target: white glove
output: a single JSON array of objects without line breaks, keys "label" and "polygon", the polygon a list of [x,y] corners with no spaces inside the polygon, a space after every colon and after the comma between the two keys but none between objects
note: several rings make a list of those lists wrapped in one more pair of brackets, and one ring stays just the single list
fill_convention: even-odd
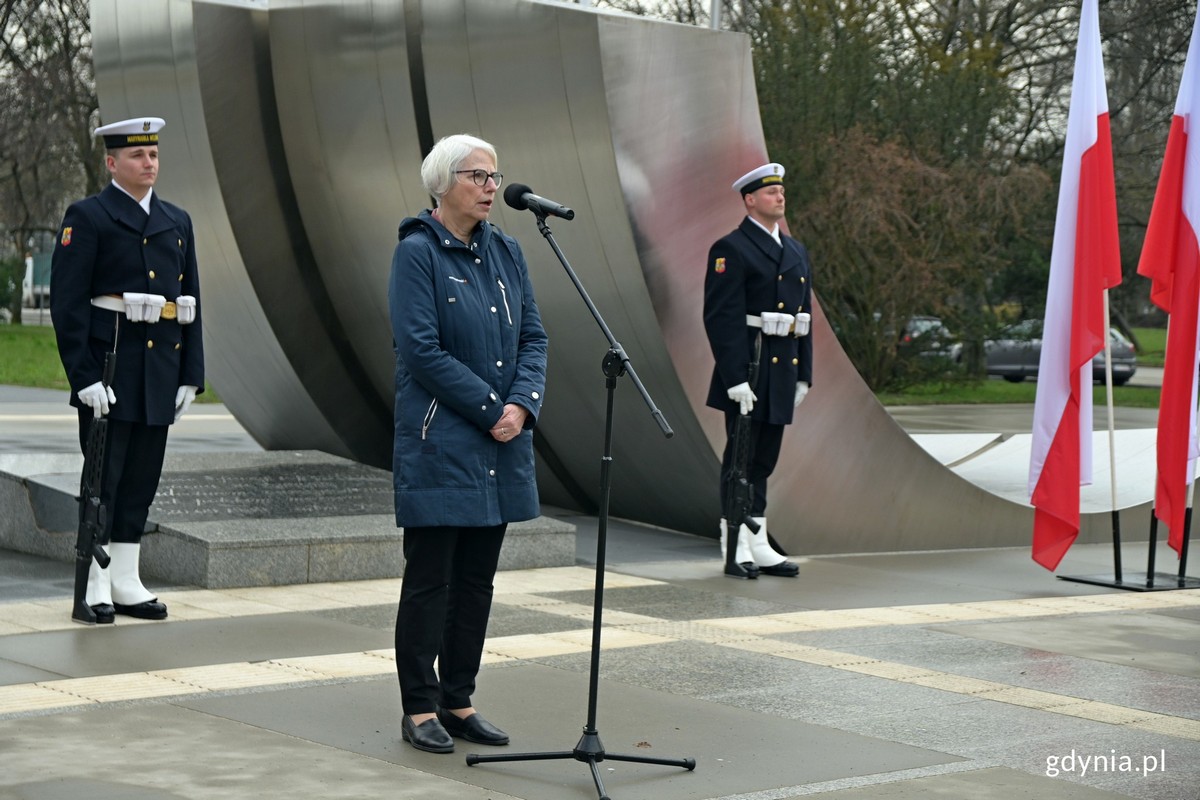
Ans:
[{"label": "white glove", "polygon": [[196,299],[192,296],[183,295],[176,297],[175,302],[177,310],[177,322],[181,325],[191,324],[195,321],[196,313]]},{"label": "white glove", "polygon": [[745,415],[750,414],[757,398],[751,389],[748,382],[743,382],[727,390],[728,398],[740,404],[740,414]]},{"label": "white glove", "polygon": [[808,335],[811,323],[811,314],[804,312],[800,312],[795,315],[795,325],[793,335],[798,338]]},{"label": "white glove", "polygon": [[790,334],[791,328],[795,318],[790,314],[779,312],[763,312],[760,316],[762,324],[762,330],[764,335],[773,336],[786,336]]},{"label": "white glove", "polygon": [[199,387],[188,385],[183,385],[178,388],[175,400],[175,415],[174,420],[177,422],[188,409],[194,400]]},{"label": "white glove", "polygon": [[809,383],[805,381],[797,381],[794,399],[794,407],[798,407],[804,399],[810,388]]},{"label": "white glove", "polygon": [[96,418],[109,414],[110,405],[115,405],[116,401],[115,395],[111,387],[106,387],[103,383],[98,381],[80,390],[77,395],[81,401],[92,409]]},{"label": "white glove", "polygon": [[122,295],[125,305],[125,312],[128,319],[132,322],[141,322],[154,323],[158,322],[166,300],[163,295],[127,292]]}]

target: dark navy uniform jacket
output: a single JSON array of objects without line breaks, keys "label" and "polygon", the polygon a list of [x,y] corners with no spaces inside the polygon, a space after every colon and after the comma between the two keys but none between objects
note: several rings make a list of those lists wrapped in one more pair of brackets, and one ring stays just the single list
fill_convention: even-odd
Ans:
[{"label": "dark navy uniform jacket", "polygon": [[[728,398],[727,388],[746,382],[758,329],[747,326],[746,317],[768,311],[788,313],[811,312],[811,268],[806,248],[791,237],[781,234],[782,246],[747,216],[736,230],[716,242],[710,250],[705,275],[704,321],[715,364],[706,405],[724,411],[736,411],[739,405]],[[750,417],[756,421],[780,426],[792,422],[796,381],[812,382],[812,334],[802,337],[763,336],[758,377],[753,389],[757,399]]]},{"label": "dark navy uniform jacket", "polygon": [[[191,384],[203,392],[204,378],[200,292],[192,223],[186,212],[152,194],[149,215],[128,195],[112,184],[100,193],[72,204],[67,210],[52,259],[51,310],[59,351],[71,388],[71,406],[83,407],[75,393],[101,379],[105,354],[117,339],[117,363],[112,387],[117,401],[110,409],[110,419],[165,426],[173,423],[177,387]],[[130,322],[124,314],[91,306],[90,298],[102,295],[120,295],[126,291],[163,295],[169,302],[184,294],[196,298],[196,320],[187,326],[165,318],[154,324]]]}]

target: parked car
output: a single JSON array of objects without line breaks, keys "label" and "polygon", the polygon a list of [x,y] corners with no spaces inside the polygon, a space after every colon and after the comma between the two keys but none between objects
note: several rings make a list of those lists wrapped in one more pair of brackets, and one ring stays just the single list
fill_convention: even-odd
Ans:
[{"label": "parked car", "polygon": [[951,357],[955,338],[938,317],[918,315],[908,318],[900,337],[899,348],[915,351],[920,355],[935,356],[939,355]]},{"label": "parked car", "polygon": [[[984,342],[987,375],[998,375],[1011,382],[1021,382],[1027,377],[1037,377],[1041,347],[1042,319],[1027,319],[1005,328],[997,338]],[[1134,346],[1119,330],[1110,327],[1109,333],[1114,385],[1125,385],[1136,373],[1136,355]],[[1105,365],[1104,352],[1102,349],[1092,360],[1093,380],[1103,382],[1105,378]]]}]

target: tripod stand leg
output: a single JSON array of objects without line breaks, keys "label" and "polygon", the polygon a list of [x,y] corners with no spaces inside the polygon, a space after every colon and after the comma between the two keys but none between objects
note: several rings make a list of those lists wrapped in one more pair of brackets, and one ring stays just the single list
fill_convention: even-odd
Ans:
[{"label": "tripod stand leg", "polygon": [[607,760],[649,764],[667,766],[676,766],[684,768],[690,771],[694,770],[696,764],[695,759],[691,758],[676,759],[647,757],[638,755],[627,755],[607,753],[604,757]]},{"label": "tripod stand leg", "polygon": [[598,766],[597,761],[593,759],[588,759],[586,763],[589,765],[591,772],[598,794],[598,800],[611,800],[606,793]]}]

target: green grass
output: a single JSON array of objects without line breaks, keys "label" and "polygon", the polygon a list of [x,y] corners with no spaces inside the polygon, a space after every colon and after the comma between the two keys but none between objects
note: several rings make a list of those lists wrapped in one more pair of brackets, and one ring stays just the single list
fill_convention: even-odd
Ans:
[{"label": "green grass", "polygon": [[[976,382],[948,383],[930,383],[915,385],[901,392],[888,392],[877,394],[878,399],[885,405],[981,404],[1005,404],[1034,403],[1037,383],[1031,379],[1018,384],[996,378]],[[1114,406],[1146,408],[1158,408],[1160,392],[1158,387],[1114,386]],[[1105,387],[1097,384],[1094,388],[1093,402],[1098,409],[1107,403]]]},{"label": "green grass", "polygon": [[1164,363],[1166,336],[1166,328],[1144,328],[1136,327],[1132,329],[1137,337],[1140,346],[1137,351],[1138,366],[1145,366],[1162,367]]},{"label": "green grass", "polygon": [[[16,325],[0,325],[0,384],[64,390],[70,389],[59,357],[53,329],[48,326]],[[207,382],[205,392],[197,397],[196,402],[221,402]]]}]

